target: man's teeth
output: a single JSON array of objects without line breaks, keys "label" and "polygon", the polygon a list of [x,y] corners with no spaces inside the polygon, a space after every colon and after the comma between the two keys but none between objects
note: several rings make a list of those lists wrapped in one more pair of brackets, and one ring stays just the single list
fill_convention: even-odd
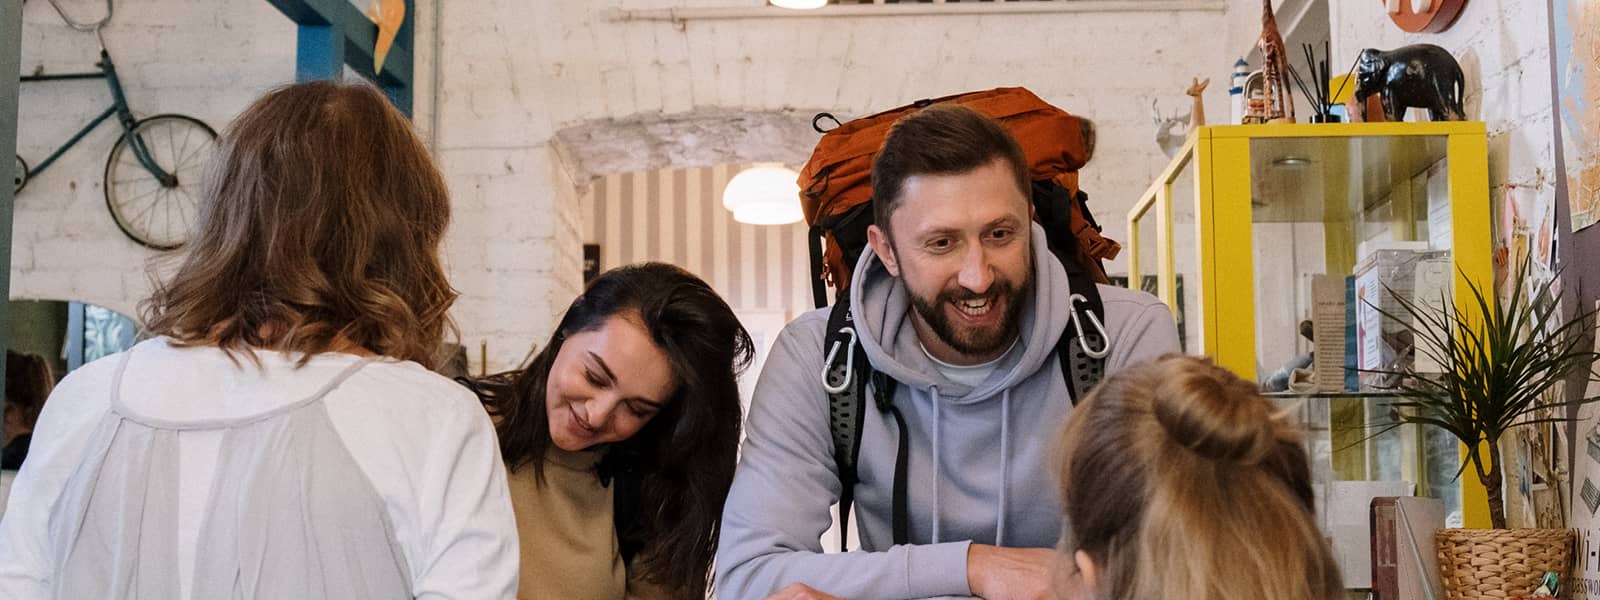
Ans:
[{"label": "man's teeth", "polygon": [[992,305],[989,299],[978,299],[959,301],[954,303],[960,311],[970,316],[980,316],[986,314],[990,309]]}]

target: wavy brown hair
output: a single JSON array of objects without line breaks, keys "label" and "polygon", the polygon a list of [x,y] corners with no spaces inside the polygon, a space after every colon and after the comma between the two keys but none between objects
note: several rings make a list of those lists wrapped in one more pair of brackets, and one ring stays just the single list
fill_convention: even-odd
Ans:
[{"label": "wavy brown hair", "polygon": [[1086,551],[1101,573],[1093,596],[1099,600],[1178,598],[1197,600],[1335,600],[1343,597],[1343,586],[1329,546],[1315,524],[1312,478],[1300,430],[1250,383],[1200,357],[1168,356],[1109,377],[1074,411],[1065,428],[1058,465],[1067,526],[1063,540],[1064,551]]},{"label": "wavy brown hair", "polygon": [[256,348],[304,353],[304,357],[353,344],[380,355],[429,363],[450,323],[447,311],[456,298],[437,255],[450,215],[445,182],[406,119],[372,85],[319,81],[289,85],[270,91],[247,108],[225,132],[205,176],[198,227],[177,270],[142,306],[149,329],[179,345],[217,346],[230,353]]}]

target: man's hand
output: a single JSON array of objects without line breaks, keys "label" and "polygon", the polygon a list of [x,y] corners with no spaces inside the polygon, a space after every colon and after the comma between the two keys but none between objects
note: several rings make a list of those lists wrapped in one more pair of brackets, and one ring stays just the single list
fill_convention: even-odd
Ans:
[{"label": "man's hand", "polygon": [[1039,548],[1004,548],[986,545],[972,544],[969,548],[967,568],[968,584],[973,595],[988,600],[1045,600],[1053,597],[1051,589],[1052,571],[1058,558],[1055,550]]},{"label": "man's hand", "polygon": [[834,596],[820,592],[804,584],[796,583],[784,588],[767,598],[766,600],[843,600]]}]

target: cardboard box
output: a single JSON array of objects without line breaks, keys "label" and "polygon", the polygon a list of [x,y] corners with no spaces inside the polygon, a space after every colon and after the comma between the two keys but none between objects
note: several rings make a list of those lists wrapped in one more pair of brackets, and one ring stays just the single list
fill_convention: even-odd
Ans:
[{"label": "cardboard box", "polygon": [[1313,326],[1314,338],[1313,369],[1318,390],[1324,392],[1345,391],[1346,378],[1345,349],[1346,317],[1346,286],[1344,277],[1325,275],[1315,275],[1312,279]]}]

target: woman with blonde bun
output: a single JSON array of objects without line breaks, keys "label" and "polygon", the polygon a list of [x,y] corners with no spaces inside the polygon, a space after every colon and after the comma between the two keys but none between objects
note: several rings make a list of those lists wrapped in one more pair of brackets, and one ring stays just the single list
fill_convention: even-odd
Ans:
[{"label": "woman with blonde bun", "polygon": [[1109,377],[1075,410],[1064,429],[1058,466],[1066,526],[1057,586],[1061,598],[1103,600],[1164,599],[1209,600],[1332,600],[1343,596],[1341,580],[1329,546],[1315,524],[1310,471],[1300,429],[1252,384],[1203,358],[1170,355]]}]

